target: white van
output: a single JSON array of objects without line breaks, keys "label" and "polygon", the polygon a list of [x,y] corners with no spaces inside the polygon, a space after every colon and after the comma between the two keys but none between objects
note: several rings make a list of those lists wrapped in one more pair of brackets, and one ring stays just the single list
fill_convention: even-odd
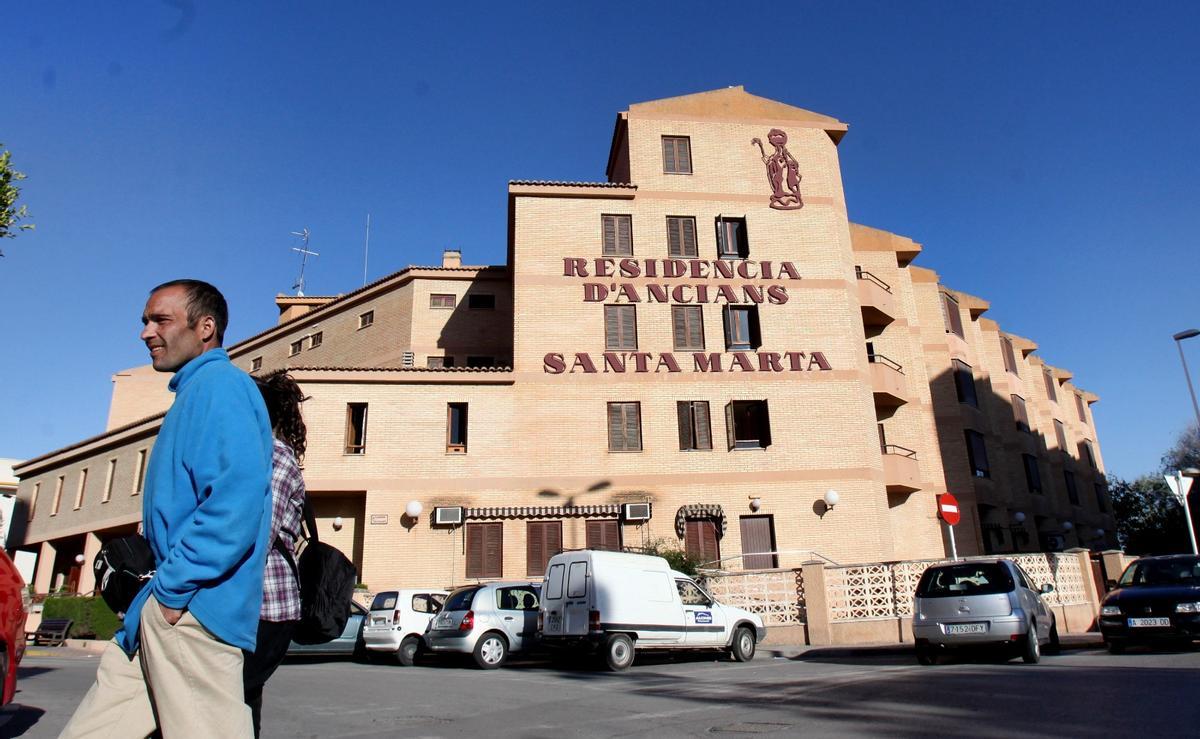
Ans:
[{"label": "white van", "polygon": [[687,575],[671,570],[665,558],[612,551],[582,550],[559,553],[550,559],[543,585],[539,619],[544,644],[549,647],[584,647],[600,651],[609,669],[622,670],[633,664],[635,649],[710,649],[729,650],[736,661],[752,660],[756,644],[765,637],[766,630],[759,615],[716,602]]}]

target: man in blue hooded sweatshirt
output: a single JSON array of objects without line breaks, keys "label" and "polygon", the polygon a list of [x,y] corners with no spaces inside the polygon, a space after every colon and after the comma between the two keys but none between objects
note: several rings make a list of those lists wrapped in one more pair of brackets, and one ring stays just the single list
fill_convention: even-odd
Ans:
[{"label": "man in blue hooded sweatshirt", "polygon": [[145,307],[142,336],[157,371],[175,373],[169,385],[176,398],[162,423],[148,464],[143,504],[143,529],[156,560],[157,571],[131,604],[122,629],[102,657],[96,678],[61,737],[144,737],[159,729],[165,737],[253,737],[251,714],[243,699],[242,650],[254,650],[270,526],[272,437],[267,412],[255,384],[246,373],[233,366],[221,346],[228,315],[226,301],[216,287],[197,280],[175,280],[154,288]]}]

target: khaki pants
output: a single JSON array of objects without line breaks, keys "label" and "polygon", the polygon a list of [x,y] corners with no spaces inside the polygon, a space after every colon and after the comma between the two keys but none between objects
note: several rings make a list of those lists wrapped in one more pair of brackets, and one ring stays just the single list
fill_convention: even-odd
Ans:
[{"label": "khaki pants", "polygon": [[139,654],[131,660],[115,642],[109,644],[101,659],[96,680],[59,738],[143,738],[160,728],[164,739],[211,737],[216,738],[254,737],[250,710],[243,701],[243,650],[219,641],[187,611],[174,626],[167,623],[154,596],[150,597],[141,613]]}]

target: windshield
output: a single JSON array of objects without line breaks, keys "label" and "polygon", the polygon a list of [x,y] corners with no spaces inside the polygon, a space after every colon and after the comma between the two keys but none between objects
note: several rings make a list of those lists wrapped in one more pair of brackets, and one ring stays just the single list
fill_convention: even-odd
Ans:
[{"label": "windshield", "polygon": [[1178,558],[1166,560],[1143,560],[1135,562],[1126,569],[1119,582],[1119,586],[1130,586],[1145,585],[1150,586],[1173,585],[1183,585],[1200,586],[1200,556],[1191,558]]},{"label": "windshield", "polygon": [[474,586],[460,589],[452,593],[446,601],[443,610],[448,611],[463,611],[470,610],[475,593],[479,591],[482,586]]},{"label": "windshield", "polygon": [[1014,583],[1008,568],[999,563],[965,563],[956,565],[930,568],[923,574],[917,589],[917,595],[921,597],[949,597],[1006,593],[1014,590]]}]

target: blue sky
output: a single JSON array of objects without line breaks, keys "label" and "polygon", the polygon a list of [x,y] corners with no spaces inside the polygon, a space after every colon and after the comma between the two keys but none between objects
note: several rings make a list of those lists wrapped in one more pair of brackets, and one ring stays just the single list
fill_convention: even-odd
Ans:
[{"label": "blue sky", "polygon": [[[13,2],[6,6],[0,137],[28,178],[23,196],[38,230],[0,245],[0,330],[6,354],[0,373],[0,457],[33,457],[104,430],[113,372],[147,362],[137,335],[147,288],[180,275],[206,278],[223,288],[234,312],[227,338],[235,342],[275,322],[274,294],[291,290],[298,268],[291,231],[309,227],[317,257],[306,272],[308,294],[341,293],[362,285],[364,221],[373,218],[368,280],[412,264],[437,264],[444,247],[462,248],[467,263],[504,262],[508,179],[603,180],[614,115],[632,103],[742,83],[753,93],[837,117],[852,127],[839,148],[851,219],[912,237],[926,247],[918,263],[937,270],[947,284],[992,301],[988,317],[1042,345],[1041,355],[1103,398],[1094,408],[1108,470],[1127,477],[1150,471],[1192,414],[1172,333],[1200,325],[1200,300],[1194,287],[1200,178],[1199,4],[906,2],[678,3],[247,3],[144,0],[120,3]],[[1185,345],[1194,369],[1200,370],[1200,338]]]}]

